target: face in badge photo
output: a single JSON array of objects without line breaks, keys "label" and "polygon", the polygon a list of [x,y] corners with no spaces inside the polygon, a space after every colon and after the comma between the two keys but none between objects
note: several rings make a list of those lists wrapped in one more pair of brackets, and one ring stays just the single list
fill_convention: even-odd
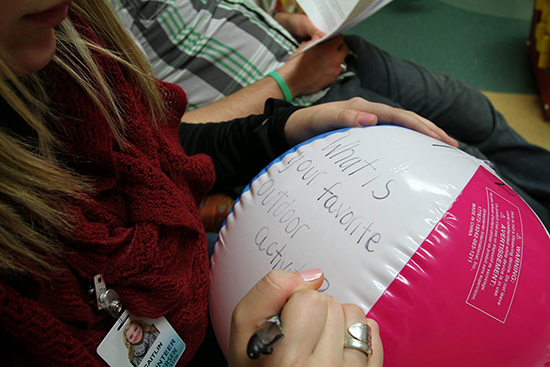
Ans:
[{"label": "face in badge photo", "polygon": [[149,349],[154,343],[160,333],[158,329],[153,325],[148,324],[138,320],[130,320],[124,328],[123,337],[124,343],[128,350],[128,357],[133,366],[139,366],[139,365],[147,353]]}]

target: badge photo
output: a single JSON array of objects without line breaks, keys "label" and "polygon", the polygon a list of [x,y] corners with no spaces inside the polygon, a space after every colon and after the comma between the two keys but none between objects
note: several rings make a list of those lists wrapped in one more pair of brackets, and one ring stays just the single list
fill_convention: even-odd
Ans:
[{"label": "badge photo", "polygon": [[164,317],[157,319],[147,319],[134,317],[126,310],[117,321],[97,349],[98,354],[111,366],[143,367],[148,366],[156,366],[169,367],[175,365],[185,350],[185,344]]}]

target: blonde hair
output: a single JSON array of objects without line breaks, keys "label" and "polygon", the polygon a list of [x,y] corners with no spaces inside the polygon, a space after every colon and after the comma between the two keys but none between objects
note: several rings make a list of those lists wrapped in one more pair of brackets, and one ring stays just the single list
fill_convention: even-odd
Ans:
[{"label": "blonde hair", "polygon": [[[77,175],[58,161],[54,152],[63,149],[63,142],[54,136],[49,129],[50,124],[62,122],[49,107],[48,96],[44,89],[43,72],[38,72],[18,78],[9,67],[10,63],[9,55],[0,49],[0,96],[36,133],[38,143],[33,144],[0,128],[0,273],[7,275],[19,275],[31,272],[42,276],[45,269],[55,270],[48,258],[52,254],[59,256],[61,252],[58,235],[70,238],[74,224],[72,213],[67,209],[69,201],[91,192],[91,185],[86,178]],[[106,118],[121,149],[125,148],[123,111],[90,52],[97,51],[110,56],[121,65],[128,79],[142,90],[151,110],[153,121],[160,121],[164,115],[164,105],[152,70],[147,60],[123,28],[107,0],[75,0],[71,5],[72,12],[80,15],[89,22],[103,44],[103,47],[82,38],[69,19],[65,19],[56,30],[57,48],[53,59],[48,67],[55,67],[70,75],[88,94]]]}]

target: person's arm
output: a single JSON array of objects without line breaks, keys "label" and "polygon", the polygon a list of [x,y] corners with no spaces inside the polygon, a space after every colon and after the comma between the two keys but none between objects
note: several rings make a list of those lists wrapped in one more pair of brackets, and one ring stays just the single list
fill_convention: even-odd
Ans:
[{"label": "person's arm", "polygon": [[213,192],[220,191],[247,183],[271,161],[290,148],[284,131],[286,122],[291,114],[300,108],[283,101],[270,99],[266,104],[263,113],[223,122],[194,124],[182,123],[179,130],[179,136],[180,144],[188,155],[203,153],[209,155],[214,162],[216,173],[216,181]]},{"label": "person's arm", "polygon": [[[341,71],[340,65],[347,55],[348,50],[341,36],[332,38],[293,58],[280,68],[277,71],[286,82],[294,99],[297,96],[315,93],[333,83]],[[213,122],[225,121],[250,115],[262,113],[265,101],[269,98],[283,99],[283,95],[281,89],[272,77],[266,77],[218,101],[186,113],[182,118],[182,122],[190,123]],[[300,52],[305,43],[295,52]],[[287,14],[291,16],[300,14]]]},{"label": "person's arm", "polygon": [[446,133],[431,122],[411,112],[402,110],[385,105],[369,102],[360,98],[355,98],[347,101],[335,102],[304,108],[293,106],[284,101],[268,100],[264,113],[221,123],[193,124],[181,123],[179,133],[180,143],[188,155],[204,153],[212,157],[216,168],[216,191],[247,183],[270,162],[289,148],[317,135],[340,128],[372,126],[378,124],[392,124],[412,129],[445,142],[456,147],[458,143],[449,137]]},{"label": "person's arm", "polygon": [[182,122],[189,123],[216,122],[226,121],[254,114],[261,114],[266,100],[270,98],[279,99],[284,99],[282,92],[275,80],[270,77],[266,77],[228,96],[210,104],[185,113],[182,118]]}]

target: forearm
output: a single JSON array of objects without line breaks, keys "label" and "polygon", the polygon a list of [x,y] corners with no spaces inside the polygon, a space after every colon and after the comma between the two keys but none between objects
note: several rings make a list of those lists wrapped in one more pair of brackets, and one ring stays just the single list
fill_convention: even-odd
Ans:
[{"label": "forearm", "polygon": [[215,191],[247,183],[267,164],[289,148],[284,129],[289,116],[300,108],[283,101],[277,100],[269,100],[261,109],[261,113],[229,121],[214,123],[190,124],[184,123],[180,124],[179,136],[180,144],[188,155],[203,153],[208,155],[213,159],[216,170],[216,184]]},{"label": "forearm", "polygon": [[263,113],[265,101],[269,98],[280,99],[284,99],[282,92],[275,80],[270,77],[266,77],[220,100],[203,107],[185,113],[182,118],[182,122],[191,123],[216,122],[225,121],[248,116],[254,114],[259,114]]}]

